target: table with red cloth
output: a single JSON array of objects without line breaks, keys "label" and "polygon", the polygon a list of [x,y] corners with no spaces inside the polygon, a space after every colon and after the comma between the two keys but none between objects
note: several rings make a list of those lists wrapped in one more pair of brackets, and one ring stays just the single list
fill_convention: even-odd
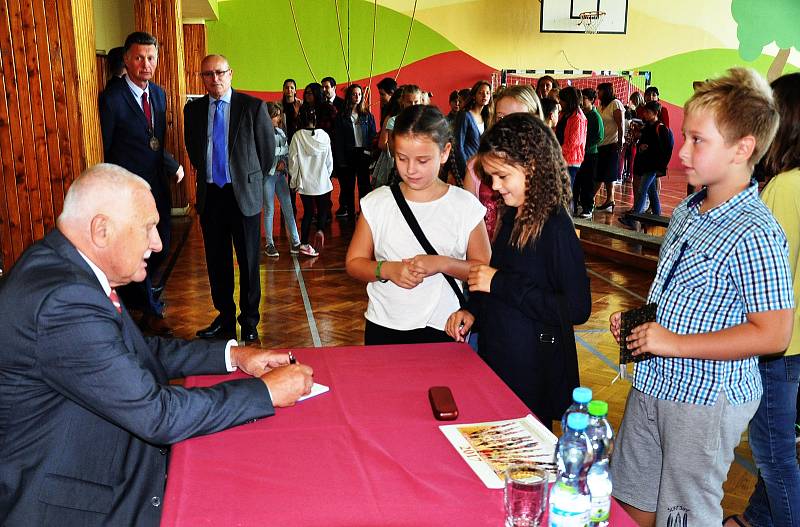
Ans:
[{"label": "table with red cloth", "polygon": [[[315,381],[331,387],[329,392],[298,403],[295,407],[278,409],[274,416],[211,435],[186,440],[173,446],[162,520],[162,526],[348,526],[497,526],[503,524],[503,491],[486,488],[438,428],[442,424],[483,422],[523,417],[531,412],[467,345],[454,343],[405,346],[326,348],[293,350],[299,361],[313,366]],[[460,412],[458,420],[444,423],[434,419],[427,396],[429,386],[449,385]],[[241,376],[237,373],[226,376],[203,376],[187,378],[187,387],[206,386]],[[615,502],[610,519],[615,526],[636,525]]]}]

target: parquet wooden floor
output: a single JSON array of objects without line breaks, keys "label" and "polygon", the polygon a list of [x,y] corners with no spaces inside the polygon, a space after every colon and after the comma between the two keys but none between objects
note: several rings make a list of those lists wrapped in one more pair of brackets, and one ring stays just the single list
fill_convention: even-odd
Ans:
[{"label": "parquet wooden floor", "polygon": [[[285,229],[276,223],[274,231],[279,258],[261,257],[262,292],[260,332],[263,346],[273,348],[354,345],[363,344],[364,313],[367,301],[365,285],[350,278],[344,270],[344,257],[354,224],[351,218],[335,219],[326,230],[326,246],[319,257],[290,256]],[[630,385],[623,379],[611,384],[616,374],[612,367],[618,357],[618,349],[607,329],[609,315],[614,311],[639,306],[646,297],[653,273],[609,262],[593,256],[587,256],[587,267],[591,282],[593,308],[590,320],[576,329],[582,383],[592,388],[596,398],[608,400],[610,419],[615,429],[619,426]],[[207,325],[216,316],[210,297],[201,232],[196,218],[192,216],[184,219],[176,219],[174,241],[186,237],[169,276],[163,296],[168,305],[168,319],[178,337],[193,339],[196,330]],[[724,510],[726,514],[742,511],[756,480],[746,466],[753,464],[747,445],[744,441],[737,453],[742,462],[734,463],[725,486]],[[672,174],[661,181],[666,215],[685,194],[685,181],[680,174]],[[630,186],[619,188],[616,196],[617,208],[613,214],[595,214],[595,221],[614,222],[620,211],[630,206]],[[306,298],[311,310],[305,309]],[[175,249],[181,244],[174,242]]]}]

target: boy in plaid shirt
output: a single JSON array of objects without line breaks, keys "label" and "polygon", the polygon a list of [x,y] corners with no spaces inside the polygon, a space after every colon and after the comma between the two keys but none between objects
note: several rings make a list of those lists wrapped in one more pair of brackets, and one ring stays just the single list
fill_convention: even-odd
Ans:
[{"label": "boy in plaid shirt", "polygon": [[[751,180],[752,169],[771,143],[778,125],[778,116],[768,84],[752,70],[734,68],[724,77],[704,83],[686,104],[683,128],[685,142],[679,153],[690,184],[706,188],[686,199],[675,210],[661,249],[657,272],[647,301],[657,303],[657,320],[634,328],[626,344],[635,355],[648,352],[655,357],[637,364],[611,465],[615,496],[640,525],[721,525],[723,485],[741,435],[758,406],[762,391],[757,356],[782,352],[788,344],[792,332],[793,300],[786,236],[758,196],[757,184]],[[620,312],[611,315],[610,328],[616,340],[620,339]]]}]

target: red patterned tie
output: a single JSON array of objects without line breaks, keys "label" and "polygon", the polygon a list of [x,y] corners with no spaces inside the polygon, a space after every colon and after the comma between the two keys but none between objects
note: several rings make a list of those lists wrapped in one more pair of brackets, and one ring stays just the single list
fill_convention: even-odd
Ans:
[{"label": "red patterned tie", "polygon": [[121,314],[122,312],[122,308],[120,300],[115,290],[115,289],[112,288],[109,293],[109,297],[119,313]]},{"label": "red patterned tie", "polygon": [[147,92],[142,92],[142,107],[145,115],[147,119],[149,125],[152,125],[152,118],[151,107],[148,98]]}]

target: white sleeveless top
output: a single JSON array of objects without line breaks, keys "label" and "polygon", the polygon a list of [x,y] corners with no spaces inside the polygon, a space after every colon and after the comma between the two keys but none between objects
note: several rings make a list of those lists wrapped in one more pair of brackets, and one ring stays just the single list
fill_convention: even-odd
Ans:
[{"label": "white sleeveless top", "polygon": [[[458,299],[442,274],[437,274],[424,279],[422,283],[412,289],[404,289],[391,282],[372,282],[367,285],[369,301],[365,317],[371,322],[394,330],[410,330],[429,326],[442,331],[450,314],[459,309]],[[445,195],[434,201],[425,203],[407,202],[429,241],[439,254],[465,260],[470,233],[483,220],[486,210],[474,195],[458,187],[450,186]],[[403,218],[388,185],[372,191],[360,201],[362,213],[372,232],[376,260],[397,261],[426,253]]]}]

